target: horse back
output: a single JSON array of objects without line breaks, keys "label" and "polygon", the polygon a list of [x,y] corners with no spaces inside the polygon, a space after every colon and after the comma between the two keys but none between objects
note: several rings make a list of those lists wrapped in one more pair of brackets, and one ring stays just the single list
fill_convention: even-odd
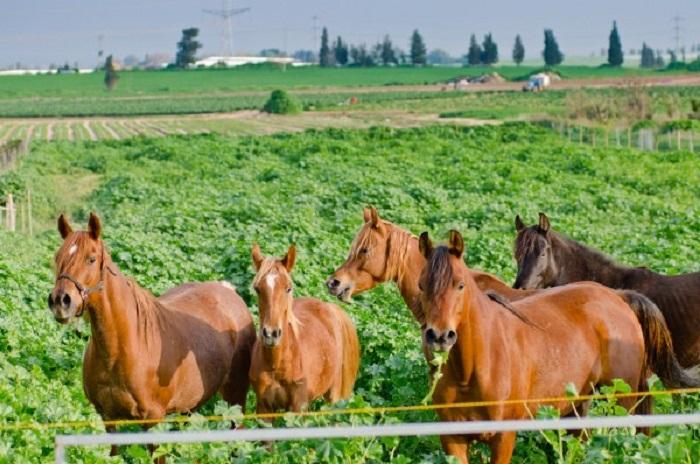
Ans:
[{"label": "horse back", "polygon": [[252,316],[245,303],[236,291],[234,286],[227,282],[198,282],[186,283],[170,289],[157,299],[169,310],[183,312],[206,321],[219,330],[239,330],[253,324]]}]

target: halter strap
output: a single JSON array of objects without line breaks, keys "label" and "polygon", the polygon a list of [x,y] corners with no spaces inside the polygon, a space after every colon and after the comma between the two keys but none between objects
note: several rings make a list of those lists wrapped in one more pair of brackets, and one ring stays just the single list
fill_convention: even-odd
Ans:
[{"label": "halter strap", "polygon": [[63,273],[58,276],[56,280],[57,282],[64,279],[69,281],[74,284],[81,297],[81,304],[75,316],[80,317],[84,311],[87,298],[93,293],[98,292],[104,289],[104,270],[107,269],[112,275],[117,276],[116,272],[107,265],[105,263],[105,257],[104,246],[103,246],[101,255],[100,274],[100,279],[96,286],[91,287],[87,287],[69,274]]}]

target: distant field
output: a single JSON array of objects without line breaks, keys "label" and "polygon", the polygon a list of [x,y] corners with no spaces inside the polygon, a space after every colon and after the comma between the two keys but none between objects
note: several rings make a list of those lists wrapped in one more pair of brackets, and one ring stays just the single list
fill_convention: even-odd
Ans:
[{"label": "distant field", "polygon": [[[120,72],[120,79],[116,88],[111,93],[105,90],[102,73],[71,75],[0,76],[0,99],[24,97],[91,97],[157,95],[227,93],[241,91],[270,90],[276,88],[292,89],[420,84],[432,84],[444,82],[455,77],[479,75],[488,72],[497,72],[510,81],[523,79],[540,67],[532,66],[460,67],[427,67],[323,68],[315,67],[289,68],[285,71],[268,67],[212,70],[164,71],[138,71]],[[659,72],[630,68],[601,68],[581,66],[562,66],[556,69],[564,78],[586,78],[653,75]]]}]

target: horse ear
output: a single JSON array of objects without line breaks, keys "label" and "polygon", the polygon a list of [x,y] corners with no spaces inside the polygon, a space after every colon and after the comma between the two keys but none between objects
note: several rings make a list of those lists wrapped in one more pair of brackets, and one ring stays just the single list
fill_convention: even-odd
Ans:
[{"label": "horse ear", "polygon": [[73,230],[64,214],[61,214],[58,219],[58,230],[62,238],[64,239],[71,234]]},{"label": "horse ear", "polygon": [[550,228],[550,223],[549,219],[544,213],[540,212],[539,215],[539,222],[538,227],[541,232],[545,233],[545,234],[549,232]]},{"label": "horse ear", "polygon": [[363,208],[363,218],[365,223],[366,223],[370,222],[371,218],[371,212],[369,207],[365,207],[367,208]]},{"label": "horse ear", "polygon": [[251,254],[254,267],[256,271],[257,272],[260,268],[264,259],[259,246],[257,243],[254,243],[252,247]]},{"label": "horse ear", "polygon": [[371,205],[363,209],[363,214],[365,223],[370,223],[372,227],[376,228],[379,223],[379,217],[378,212],[376,208]]},{"label": "horse ear", "polygon": [[282,260],[282,264],[286,267],[287,272],[291,272],[294,266],[296,258],[296,249],[295,244],[291,244],[288,249],[288,252]]},{"label": "horse ear", "polygon": [[464,242],[462,235],[458,231],[454,230],[450,230],[449,235],[448,248],[450,253],[459,258],[461,258],[464,252],[465,247]]},{"label": "horse ear", "polygon": [[431,254],[433,250],[433,246],[427,231],[424,231],[419,238],[419,249],[422,255],[427,259],[429,259]]},{"label": "horse ear", "polygon": [[88,223],[88,231],[92,239],[97,240],[100,238],[102,230],[101,222],[98,216],[93,212],[91,212]]},{"label": "horse ear", "polygon": [[519,215],[516,215],[515,222],[515,227],[517,232],[519,232],[526,228],[526,226],[524,222],[521,219]]}]

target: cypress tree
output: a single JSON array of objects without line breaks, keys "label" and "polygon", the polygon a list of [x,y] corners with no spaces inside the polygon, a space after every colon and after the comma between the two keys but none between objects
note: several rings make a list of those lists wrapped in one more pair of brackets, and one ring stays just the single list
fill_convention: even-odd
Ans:
[{"label": "cypress tree", "polygon": [[614,20],[613,24],[613,28],[610,33],[609,39],[608,58],[608,65],[618,67],[622,65],[624,61],[624,55],[620,38],[616,23]]},{"label": "cypress tree", "polygon": [[516,35],[515,41],[512,54],[512,58],[516,65],[520,65],[524,59],[525,51],[520,35]]},{"label": "cypress tree", "polygon": [[544,47],[543,56],[546,66],[553,66],[561,64],[563,62],[564,56],[561,52],[558,44],[552,30],[550,29],[545,29],[544,34]]},{"label": "cypress tree", "polygon": [[641,52],[641,56],[640,67],[645,68],[655,68],[655,60],[654,51],[649,47],[644,42]]},{"label": "cypress tree", "polygon": [[467,61],[469,65],[474,66],[481,64],[481,58],[482,52],[481,48],[476,39],[476,37],[473,33],[470,38],[470,44],[467,56]]},{"label": "cypress tree", "polygon": [[319,63],[321,67],[329,67],[333,65],[333,55],[330,50],[328,33],[327,28],[324,27],[322,31],[321,44],[319,55]]},{"label": "cypress tree", "polygon": [[335,62],[339,65],[344,66],[348,64],[348,59],[349,55],[348,48],[347,44],[344,42],[340,36],[338,36],[334,48]]},{"label": "cypress tree", "polygon": [[413,33],[411,37],[411,42],[410,51],[411,61],[414,66],[426,64],[426,58],[427,50],[424,42],[417,28]]},{"label": "cypress tree", "polygon": [[106,59],[105,64],[105,76],[104,81],[106,86],[108,90],[112,90],[116,84],[119,78],[113,63],[113,59],[112,55],[108,55]]},{"label": "cypress tree", "polygon": [[389,35],[385,35],[384,39],[381,45],[381,50],[380,54],[381,60],[384,66],[392,64],[399,64]]},{"label": "cypress tree", "polygon": [[492,34],[488,32],[484,37],[482,48],[481,57],[481,61],[483,64],[490,65],[494,64],[498,62],[498,51],[497,44],[493,40]]}]

